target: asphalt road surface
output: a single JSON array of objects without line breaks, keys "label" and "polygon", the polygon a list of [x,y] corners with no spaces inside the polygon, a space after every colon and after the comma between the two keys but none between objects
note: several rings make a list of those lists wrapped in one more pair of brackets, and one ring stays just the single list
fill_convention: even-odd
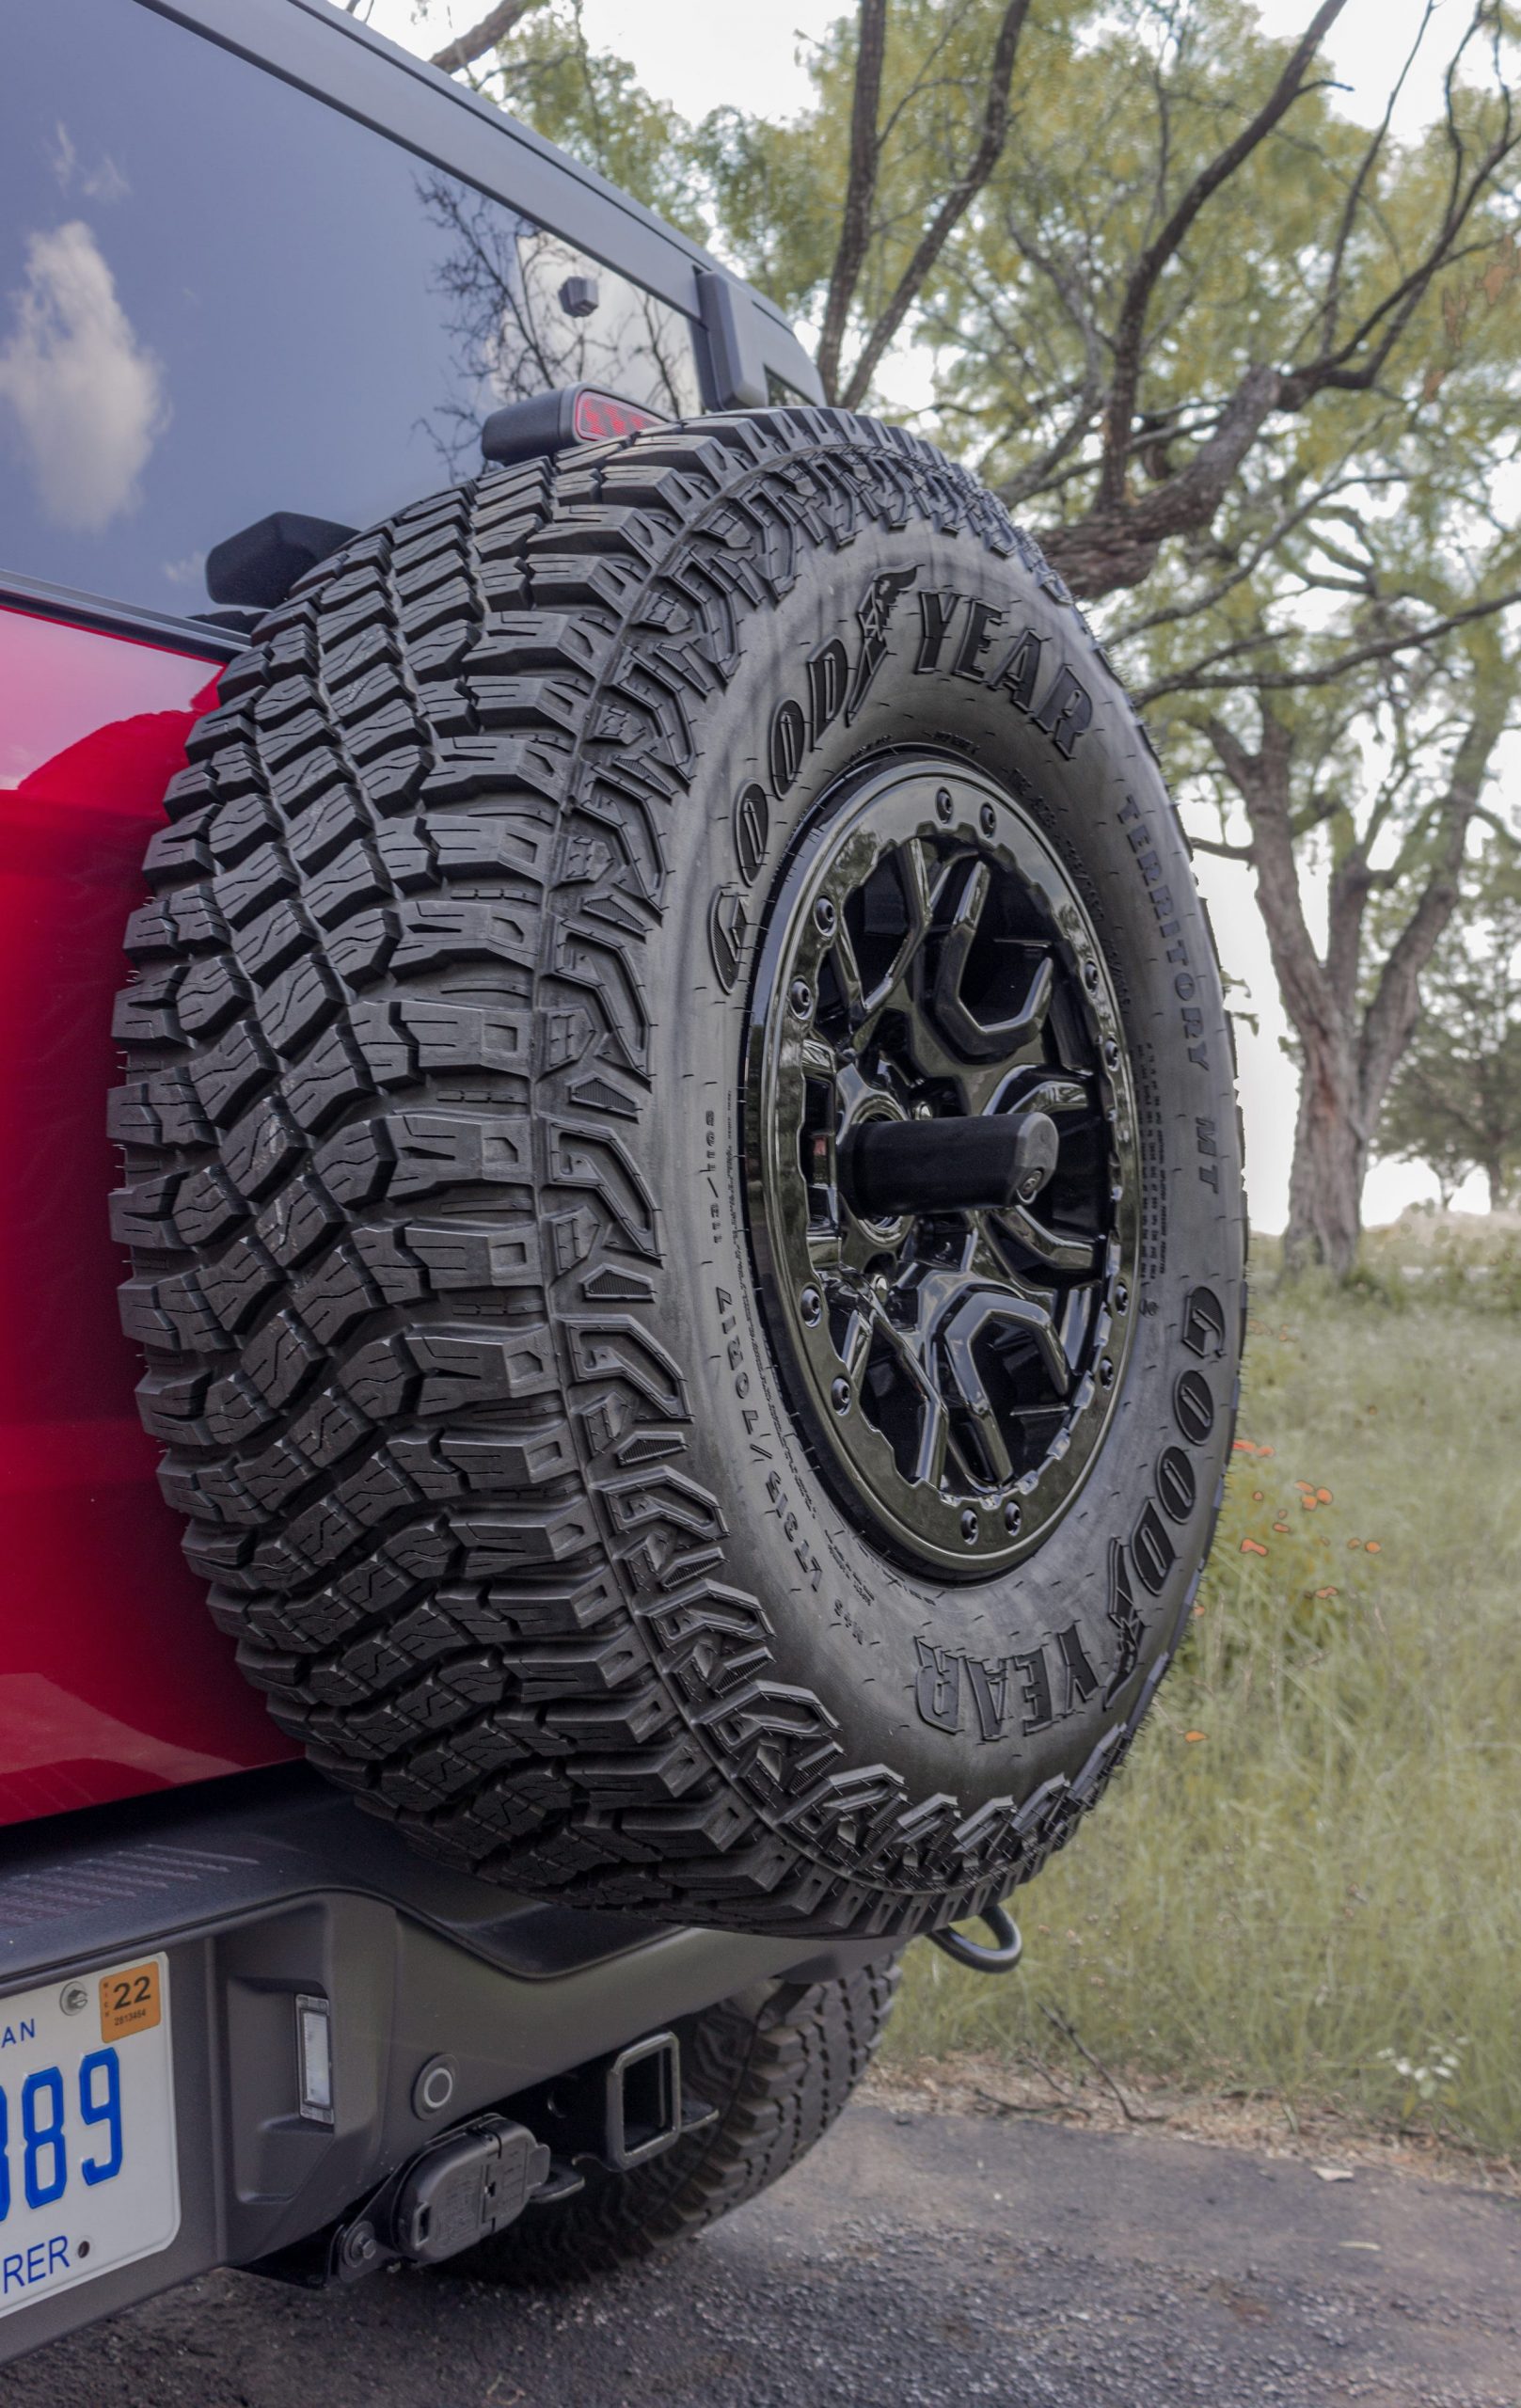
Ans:
[{"label": "asphalt road surface", "polygon": [[244,2276],[219,2275],[31,2357],[0,2378],[0,2408],[630,2408],[955,2407],[985,2400],[1008,2408],[1521,2408],[1521,2204],[1362,2168],[1351,2182],[1326,2186],[1307,2164],[1198,2146],[1148,2131],[1108,2134],[951,2114],[902,2113],[867,2098],[783,2186],[669,2258],[605,2284],[557,2293],[497,2293],[441,2273],[378,2276],[342,2295],[309,2295]]}]

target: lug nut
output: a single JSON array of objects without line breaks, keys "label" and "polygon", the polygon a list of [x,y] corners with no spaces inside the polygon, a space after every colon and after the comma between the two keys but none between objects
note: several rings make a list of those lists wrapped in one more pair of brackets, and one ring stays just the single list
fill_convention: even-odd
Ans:
[{"label": "lug nut", "polygon": [[800,1299],[800,1311],[806,1325],[813,1327],[819,1323],[822,1312],[822,1299],[816,1288],[809,1287],[802,1291]]},{"label": "lug nut", "polygon": [[1130,1298],[1128,1285],[1121,1281],[1117,1283],[1113,1292],[1113,1308],[1117,1313],[1124,1313],[1128,1308]]},{"label": "lug nut", "polygon": [[963,1511],[960,1516],[960,1533],[965,1544],[971,1545],[976,1543],[979,1533],[978,1516],[974,1511],[969,1508]]},{"label": "lug nut", "polygon": [[829,937],[832,935],[837,924],[837,916],[832,903],[826,895],[816,902],[814,912],[816,925],[822,935]]},{"label": "lug nut", "polygon": [[838,1378],[832,1384],[831,1389],[831,1402],[837,1414],[843,1416],[849,1411],[852,1399],[851,1384],[846,1378]]},{"label": "lug nut", "polygon": [[361,2222],[353,2226],[344,2238],[341,2252],[344,2261],[351,2266],[359,2267],[366,2265],[377,2253],[377,2239],[372,2226],[368,2222]]},{"label": "lug nut", "polygon": [[1117,1069],[1120,1059],[1120,1049],[1117,1043],[1112,1037],[1104,1040],[1102,1048],[1102,1057],[1105,1065],[1111,1071]]},{"label": "lug nut", "polygon": [[1006,1530],[1011,1537],[1019,1533],[1022,1521],[1022,1513],[1021,1504],[1015,1499],[1009,1499],[1003,1508],[1003,1518]]},{"label": "lug nut", "polygon": [[1105,1356],[1101,1359],[1098,1368],[1098,1375],[1101,1386],[1106,1389],[1112,1386],[1116,1376],[1116,1368],[1112,1358]]},{"label": "lug nut", "polygon": [[982,806],[979,816],[979,822],[982,832],[986,836],[990,837],[994,834],[996,827],[996,816],[993,806],[986,801]]},{"label": "lug nut", "polygon": [[789,990],[789,1004],[794,1014],[803,1021],[810,1017],[813,1007],[813,991],[808,982],[800,977],[793,981]]},{"label": "lug nut", "polygon": [[943,788],[937,792],[935,800],[937,814],[943,821],[947,821],[951,818],[953,811],[953,800],[949,790]]},{"label": "lug nut", "polygon": [[1100,974],[1097,963],[1089,958],[1084,961],[1082,974],[1085,985],[1090,993],[1097,992],[1100,983]]}]

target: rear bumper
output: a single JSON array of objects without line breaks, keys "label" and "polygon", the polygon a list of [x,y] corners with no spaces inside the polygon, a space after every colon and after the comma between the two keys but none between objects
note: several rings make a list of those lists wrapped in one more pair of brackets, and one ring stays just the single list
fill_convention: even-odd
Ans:
[{"label": "rear bumper", "polygon": [[[680,1929],[531,1902],[436,1867],[299,1766],[0,1836],[0,1995],[164,1949],[170,1968],[182,2217],[168,2249],[0,2318],[0,2362],[216,2266],[252,2263],[323,2229],[446,2127],[756,1983],[786,1973],[814,1979],[866,1961],[882,1942],[832,1944]],[[333,2121],[317,2123],[300,2113],[295,2000],[325,1999],[331,2016]],[[456,2077],[446,2113],[419,2115],[413,2090],[422,2066],[446,2054]]]}]

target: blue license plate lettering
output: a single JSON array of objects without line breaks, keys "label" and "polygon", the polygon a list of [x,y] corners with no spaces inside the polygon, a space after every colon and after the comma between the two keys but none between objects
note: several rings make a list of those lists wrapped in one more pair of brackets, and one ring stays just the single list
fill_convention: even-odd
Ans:
[{"label": "blue license plate lettering", "polygon": [[[55,2065],[31,2071],[21,2085],[19,2120],[22,2190],[27,2207],[35,2210],[59,2201],[68,2187],[70,2163],[63,2070]],[[104,2131],[96,2146],[100,2153],[83,2157],[78,2164],[85,2184],[92,2188],[114,2178],[121,2171],[123,2149],[119,2058],[115,2047],[104,2047],[84,2057],[77,2068],[77,2115],[82,2126]],[[9,2218],[13,2197],[10,2097],[0,2084],[0,2226]],[[22,2276],[11,2276],[9,2258],[0,2263],[0,2290]]]}]

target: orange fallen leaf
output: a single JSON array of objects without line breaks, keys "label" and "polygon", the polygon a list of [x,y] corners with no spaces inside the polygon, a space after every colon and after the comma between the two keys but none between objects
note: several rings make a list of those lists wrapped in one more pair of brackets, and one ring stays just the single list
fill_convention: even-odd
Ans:
[{"label": "orange fallen leaf", "polygon": [[1252,1491],[1252,1501],[1257,1502],[1264,1501],[1264,1492],[1260,1489]]},{"label": "orange fallen leaf", "polygon": [[1259,1450],[1254,1442],[1242,1438],[1235,1438],[1232,1443],[1232,1451],[1239,1451],[1253,1455],[1257,1454]]},{"label": "orange fallen leaf", "polygon": [[1375,1554],[1382,1552],[1381,1543],[1374,1540],[1369,1540],[1365,1545],[1365,1551]]},{"label": "orange fallen leaf", "polygon": [[1272,1527],[1275,1533],[1287,1536],[1290,1527],[1287,1522],[1279,1520],[1274,1523]]},{"label": "orange fallen leaf", "polygon": [[1203,1741],[1206,1735],[1202,1731],[1191,1730],[1184,1734],[1185,1743],[1192,1744]]},{"label": "orange fallen leaf", "polygon": [[1271,1458],[1275,1453],[1275,1449],[1267,1445],[1260,1445],[1257,1450],[1260,1458]]},{"label": "orange fallen leaf", "polygon": [[1265,1557],[1268,1552],[1265,1545],[1246,1537],[1241,1541],[1241,1552]]},{"label": "orange fallen leaf", "polygon": [[1339,1590],[1334,1586],[1329,1586],[1318,1590],[1315,1593],[1317,1599],[1333,1599],[1339,1595]]},{"label": "orange fallen leaf", "polygon": [[1322,1487],[1314,1491],[1319,1503],[1327,1504],[1333,1503],[1333,1494],[1328,1488]]}]

